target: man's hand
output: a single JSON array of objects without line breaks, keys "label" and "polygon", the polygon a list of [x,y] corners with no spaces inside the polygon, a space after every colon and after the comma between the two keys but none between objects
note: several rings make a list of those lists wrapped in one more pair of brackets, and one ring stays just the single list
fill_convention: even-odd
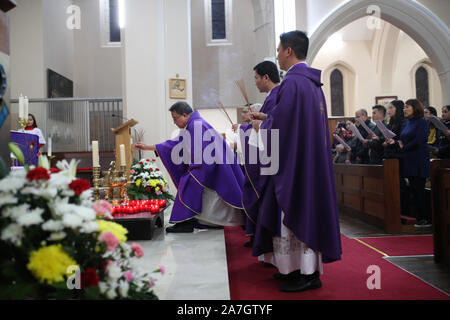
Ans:
[{"label": "man's hand", "polygon": [[263,122],[260,120],[252,120],[252,125],[254,130],[258,132],[259,130],[260,124]]},{"label": "man's hand", "polygon": [[268,115],[260,112],[253,112],[252,116],[252,120],[266,120],[267,116]]},{"label": "man's hand", "polygon": [[377,140],[377,141],[381,139],[376,135],[373,135],[371,136],[372,140]]},{"label": "man's hand", "polygon": [[135,148],[137,149],[144,150],[156,151],[156,147],[154,145],[148,146],[150,145],[146,145],[140,142],[138,142],[135,144]]}]

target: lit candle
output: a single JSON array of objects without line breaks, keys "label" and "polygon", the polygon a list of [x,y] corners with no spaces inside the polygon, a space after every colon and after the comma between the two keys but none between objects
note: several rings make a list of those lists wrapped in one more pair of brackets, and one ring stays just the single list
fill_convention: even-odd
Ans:
[{"label": "lit candle", "polygon": [[51,157],[52,155],[52,141],[51,137],[48,137],[47,152],[48,157]]},{"label": "lit candle", "polygon": [[24,102],[24,117],[27,121],[28,120],[29,108],[28,109],[29,104],[28,106],[29,101],[27,97],[25,95]]},{"label": "lit candle", "polygon": [[120,147],[120,154],[121,166],[126,166],[125,148],[124,144],[121,144]]},{"label": "lit candle", "polygon": [[19,97],[19,118],[24,118],[24,98],[21,93],[21,95]]},{"label": "lit candle", "polygon": [[98,141],[92,141],[92,151],[93,167],[99,167],[99,156]]}]

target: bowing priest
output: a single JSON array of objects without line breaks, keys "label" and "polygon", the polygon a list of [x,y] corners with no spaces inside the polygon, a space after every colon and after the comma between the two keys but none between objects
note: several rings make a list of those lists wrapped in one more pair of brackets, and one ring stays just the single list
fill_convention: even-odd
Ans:
[{"label": "bowing priest", "polygon": [[151,146],[140,143],[136,144],[136,148],[144,150],[152,150],[157,152],[177,188],[177,193],[170,219],[175,224],[165,230],[176,233],[193,232],[194,226],[198,225],[210,227],[244,225],[244,220],[241,203],[242,188],[244,177],[233,152],[219,133],[185,102],[176,102],[169,110],[176,125],[181,129],[179,135],[175,138],[162,143]]},{"label": "bowing priest", "polygon": [[279,134],[279,149],[286,151],[280,154],[278,173],[269,176],[261,188],[264,192],[260,197],[270,200],[268,204],[262,203],[257,216],[252,217],[256,223],[253,247],[253,255],[258,256],[263,255],[265,261],[274,264],[280,272],[275,274],[273,278],[286,281],[280,288],[283,292],[297,292],[322,287],[320,276],[323,272],[323,263],[333,262],[341,259],[341,246],[333,164],[327,117],[327,109],[320,79],[321,72],[308,66],[305,62],[309,44],[309,40],[305,33],[297,30],[281,34],[277,57],[281,69],[287,71],[278,91],[275,108],[266,115],[257,115],[253,123],[255,130],[277,130]]},{"label": "bowing priest", "polygon": [[[244,181],[242,197],[242,206],[246,215],[246,222],[245,224],[246,236],[250,237],[250,241],[244,245],[251,248],[253,241],[255,221],[250,217],[257,215],[258,207],[260,200],[260,196],[261,190],[258,190],[261,184],[260,179],[265,179],[266,176],[260,176],[260,163],[257,151],[254,146],[249,144],[250,133],[253,129],[251,122],[250,124],[234,125],[232,129],[236,129],[239,134],[240,140],[243,152],[243,166],[245,179]],[[275,63],[268,61],[263,61],[253,68],[256,88],[262,93],[268,93],[264,103],[259,110],[252,110],[256,113],[260,112],[266,114],[270,112],[275,105],[280,81],[279,71]],[[251,159],[251,153],[255,154],[254,160]]]}]

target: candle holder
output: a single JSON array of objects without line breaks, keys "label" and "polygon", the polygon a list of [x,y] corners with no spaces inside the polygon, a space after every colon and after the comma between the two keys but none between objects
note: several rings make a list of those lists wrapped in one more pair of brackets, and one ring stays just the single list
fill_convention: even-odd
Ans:
[{"label": "candle holder", "polygon": [[26,125],[27,127],[27,122],[28,122],[26,118],[23,118],[19,117],[19,121],[18,121],[20,125],[19,131],[21,129],[23,133],[25,130]]},{"label": "candle holder", "polygon": [[120,167],[121,179],[122,183],[121,188],[120,194],[121,192],[121,197],[122,201],[128,201],[129,199],[127,191],[127,188],[128,180],[126,167],[125,165],[121,165]]},{"label": "candle holder", "polygon": [[101,168],[99,166],[97,167],[93,167],[93,175],[94,193],[94,200],[96,200],[96,201],[100,199],[99,185],[100,179],[100,172]]}]

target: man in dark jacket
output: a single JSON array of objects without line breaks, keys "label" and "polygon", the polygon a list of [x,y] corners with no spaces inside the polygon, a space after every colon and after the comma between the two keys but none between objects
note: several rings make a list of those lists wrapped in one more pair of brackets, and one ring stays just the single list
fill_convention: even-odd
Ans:
[{"label": "man in dark jacket", "polygon": [[[356,157],[356,163],[363,164],[368,164],[370,161],[368,149],[363,144],[360,140],[358,140],[355,147],[354,154]],[[375,128],[375,124],[368,119],[368,115],[366,109],[361,109],[355,112],[355,119],[361,118],[369,128],[372,132]],[[358,121],[355,121],[355,124],[360,132],[363,138],[366,139],[368,138],[369,134],[362,126]]]},{"label": "man in dark jacket", "polygon": [[[368,136],[367,142],[363,142],[363,145],[368,148],[369,158],[369,164],[382,164],[384,152],[383,141],[384,143],[385,139],[381,132],[379,128],[375,125],[375,126],[372,130],[375,136]],[[386,125],[385,121],[386,113],[386,108],[381,105],[375,105],[372,109],[372,117],[373,121],[377,120],[381,120]]]}]

